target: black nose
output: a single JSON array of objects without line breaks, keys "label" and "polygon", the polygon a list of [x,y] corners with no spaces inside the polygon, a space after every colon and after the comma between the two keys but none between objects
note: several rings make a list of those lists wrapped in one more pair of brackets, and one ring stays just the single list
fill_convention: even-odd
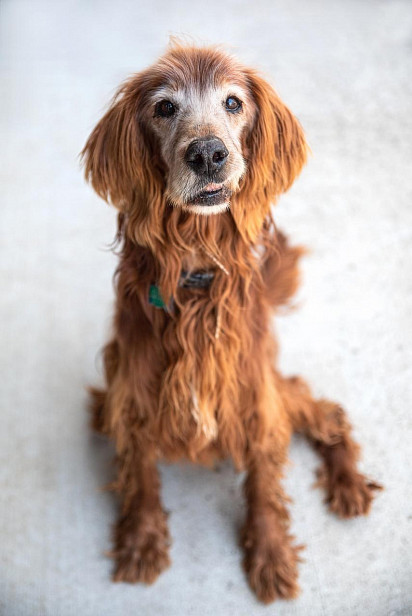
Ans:
[{"label": "black nose", "polygon": [[185,154],[185,162],[199,175],[207,175],[211,176],[222,168],[229,154],[223,142],[217,137],[212,136],[195,140],[189,145]]}]

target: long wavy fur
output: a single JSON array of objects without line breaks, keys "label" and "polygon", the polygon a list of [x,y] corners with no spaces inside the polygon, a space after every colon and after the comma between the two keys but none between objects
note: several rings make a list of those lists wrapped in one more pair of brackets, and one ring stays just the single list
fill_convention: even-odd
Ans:
[{"label": "long wavy fur", "polygon": [[[348,424],[336,424],[334,410],[314,402],[307,387],[280,376],[275,367],[277,346],[269,327],[274,310],[288,304],[298,285],[298,261],[304,249],[291,246],[274,225],[270,207],[290,186],[306,161],[307,147],[300,124],[270,86],[256,71],[241,67],[217,48],[195,48],[175,44],[156,65],[132,77],[120,88],[109,109],[90,136],[83,151],[86,176],[98,194],[119,209],[119,264],[116,274],[116,306],[112,338],[104,351],[106,390],[93,390],[93,427],[113,437],[116,445],[119,472],[116,486],[122,497],[123,513],[115,534],[116,579],[152,581],[166,564],[167,533],[161,509],[154,463],[158,457],[208,462],[217,457],[231,457],[238,468],[246,468],[249,473],[245,489],[250,508],[244,533],[245,565],[251,585],[264,602],[279,596],[296,596],[297,549],[290,545],[284,494],[276,482],[280,478],[292,429],[304,431],[317,442],[327,442],[332,425],[336,437],[349,432]],[[232,70],[249,92],[258,112],[242,138],[247,170],[227,212],[214,216],[197,216],[170,206],[165,196],[165,168],[157,141],[141,115],[149,93],[161,84],[164,76],[174,72],[182,81],[213,73],[213,80],[230,79]],[[195,252],[204,268],[216,271],[210,289],[185,289],[178,285],[185,257]],[[253,512],[257,509],[282,517],[282,524],[273,523],[273,551],[261,547],[262,521]],[[356,450],[346,439],[339,460],[340,468],[353,469]],[[361,482],[356,484],[355,513],[368,509],[371,498]],[[158,309],[148,303],[150,285],[156,283],[167,308]],[[333,492],[338,478],[329,488],[335,507],[344,515],[348,509]],[[144,514],[147,509],[159,516],[159,529],[155,532]],[[149,537],[156,559],[148,564],[144,549]],[[128,552],[131,530],[144,542]],[[265,529],[265,546],[271,544]],[[267,559],[267,569],[259,569]]]}]

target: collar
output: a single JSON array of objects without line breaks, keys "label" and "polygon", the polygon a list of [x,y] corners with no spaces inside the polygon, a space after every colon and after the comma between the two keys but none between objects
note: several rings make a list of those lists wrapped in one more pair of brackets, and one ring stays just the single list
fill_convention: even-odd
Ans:
[{"label": "collar", "polygon": [[182,270],[179,281],[179,286],[185,288],[205,288],[209,287],[214,278],[214,272],[206,270],[200,270],[189,272]]},{"label": "collar", "polygon": [[[209,287],[214,278],[214,271],[200,270],[190,272],[182,270],[179,280],[178,286],[184,288],[205,288]],[[150,304],[158,308],[162,308],[169,312],[169,310],[160,294],[159,288],[157,285],[151,284],[149,290],[149,296],[148,300]]]}]

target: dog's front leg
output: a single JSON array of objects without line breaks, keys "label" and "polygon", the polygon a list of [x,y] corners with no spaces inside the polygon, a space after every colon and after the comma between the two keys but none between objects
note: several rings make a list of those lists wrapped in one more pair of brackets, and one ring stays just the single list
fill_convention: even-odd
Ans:
[{"label": "dog's front leg", "polygon": [[123,502],[122,513],[114,529],[114,549],[112,554],[116,562],[113,581],[153,583],[159,574],[170,565],[169,552],[170,539],[167,524],[167,516],[162,507],[160,497],[160,480],[154,457],[150,451],[129,447],[119,457],[120,482],[119,487]]},{"label": "dog's front leg", "polygon": [[282,468],[286,459],[286,450],[280,452],[274,444],[273,451],[259,451],[251,455],[244,488],[247,502],[247,514],[246,521],[242,534],[242,542],[245,552],[244,565],[251,587],[261,601],[268,603],[278,598],[289,599],[297,596],[299,589],[297,583],[297,567],[300,547],[294,546],[292,542],[293,538],[288,532],[289,516],[286,505],[288,500],[281,486]]}]

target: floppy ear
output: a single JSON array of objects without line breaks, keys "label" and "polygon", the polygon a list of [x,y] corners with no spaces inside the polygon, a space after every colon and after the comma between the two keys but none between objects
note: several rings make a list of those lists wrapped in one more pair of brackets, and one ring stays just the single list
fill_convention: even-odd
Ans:
[{"label": "floppy ear", "polygon": [[254,241],[259,233],[265,218],[270,210],[270,204],[276,201],[279,195],[289,189],[306,161],[308,149],[302,128],[298,121],[267,82],[252,70],[246,68],[246,74],[251,94],[256,106],[256,114],[252,126],[245,137],[245,156],[247,160],[247,169],[234,211],[236,222],[243,235],[250,241]]},{"label": "floppy ear", "polygon": [[85,176],[99,196],[123,211],[129,210],[134,202],[139,201],[147,206],[150,196],[145,193],[154,186],[150,179],[156,175],[156,171],[153,166],[153,159],[149,151],[150,140],[144,133],[139,117],[141,93],[141,75],[136,75],[122,86],[115,96],[109,109],[93,130],[81,154],[85,169]]}]

